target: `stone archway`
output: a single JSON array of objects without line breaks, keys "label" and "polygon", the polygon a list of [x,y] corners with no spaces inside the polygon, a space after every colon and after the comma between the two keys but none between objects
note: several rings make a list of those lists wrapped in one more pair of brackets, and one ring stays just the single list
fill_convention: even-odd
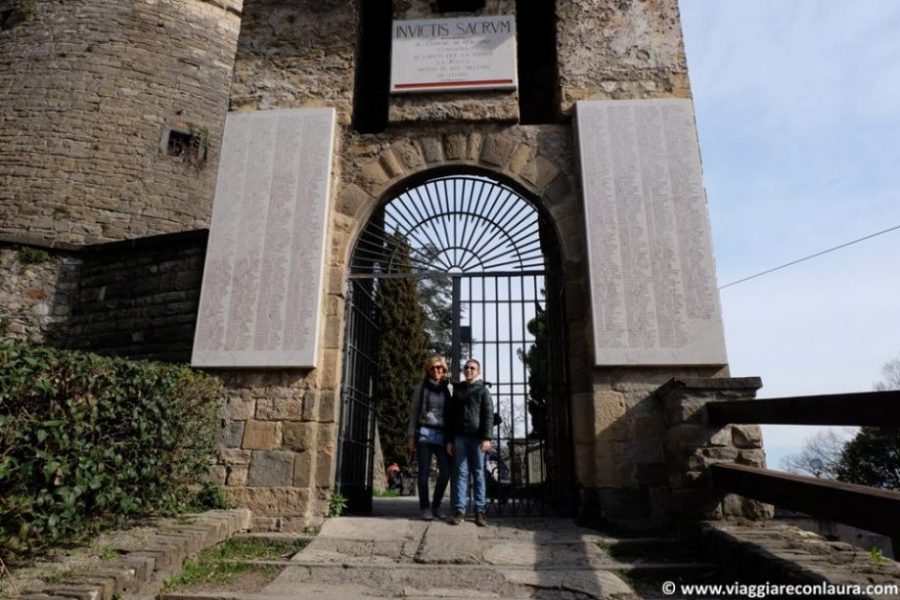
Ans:
[{"label": "stone archway", "polygon": [[[563,263],[574,276],[571,282],[567,273],[565,285],[561,277],[552,283],[558,303],[552,310],[560,332],[554,339],[568,339],[568,333],[561,317],[565,308],[561,300],[570,283],[575,282],[575,291],[579,292],[577,258],[581,253],[578,245],[583,238],[580,222],[580,207],[576,202],[570,177],[547,158],[536,151],[537,144],[526,136],[520,139],[508,134],[487,135],[458,133],[425,138],[415,141],[401,140],[383,148],[375,157],[354,171],[354,181],[345,184],[339,196],[334,219],[333,252],[343,250],[350,262],[350,240],[359,240],[358,234],[381,208],[376,198],[391,199],[417,183],[436,177],[467,173],[487,178],[516,190],[530,199],[553,240],[553,261],[561,273]],[[554,353],[560,358],[554,372],[559,384],[554,425],[558,439],[570,439],[568,413],[570,397],[564,358],[568,350],[564,344],[555,346]],[[564,463],[558,469],[554,467],[554,489],[569,491],[573,475],[571,448],[567,445],[553,450],[553,460]],[[344,414],[337,434],[342,437],[355,427],[358,432],[369,428],[349,425]],[[519,441],[507,440],[506,447],[517,444],[527,449],[526,432],[520,431],[510,437],[522,437]],[[341,299],[348,300],[361,294],[350,283],[348,294]],[[369,473],[371,467],[357,464],[356,473]],[[346,455],[342,455],[340,468],[346,468]],[[344,362],[344,378],[350,361]],[[533,472],[522,477],[539,477]],[[348,319],[343,327],[352,328]],[[507,458],[516,452],[507,450]],[[341,389],[349,389],[345,381]],[[523,462],[523,455],[515,459]],[[524,413],[524,400],[520,412]],[[574,495],[564,493],[569,499]]]}]

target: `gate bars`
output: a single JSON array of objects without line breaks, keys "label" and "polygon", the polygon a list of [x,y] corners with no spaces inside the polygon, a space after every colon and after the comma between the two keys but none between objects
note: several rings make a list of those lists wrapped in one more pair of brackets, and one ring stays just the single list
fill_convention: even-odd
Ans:
[{"label": "gate bars", "polygon": [[377,363],[380,311],[375,299],[379,279],[399,277],[451,279],[452,288],[451,377],[458,380],[461,362],[471,356],[482,362],[482,375],[491,390],[496,412],[492,452],[487,459],[489,512],[520,514],[544,513],[552,490],[568,490],[571,473],[568,410],[565,376],[562,277],[551,270],[544,250],[546,230],[535,207],[512,188],[486,177],[468,175],[436,178],[401,192],[376,213],[359,237],[352,256],[345,340],[337,488],[348,500],[349,512],[370,513],[373,471],[375,420],[372,394],[379,371]]}]

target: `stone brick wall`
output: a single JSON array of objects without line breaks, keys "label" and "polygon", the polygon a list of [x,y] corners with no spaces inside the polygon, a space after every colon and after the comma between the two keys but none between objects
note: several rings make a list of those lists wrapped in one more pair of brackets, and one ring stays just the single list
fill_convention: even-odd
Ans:
[{"label": "stone brick wall", "polygon": [[339,123],[347,125],[350,121],[354,83],[354,71],[357,37],[357,16],[355,3],[341,0],[245,0],[242,27],[232,84],[230,110],[259,110],[303,107],[332,107],[338,110]]},{"label": "stone brick wall", "polygon": [[210,481],[224,487],[227,500],[254,511],[254,529],[298,532],[321,522],[327,507],[327,499],[334,477],[334,458],[336,451],[337,393],[322,393],[315,389],[315,376],[307,371],[297,370],[223,372],[226,389],[216,463],[210,474]]},{"label": "stone brick wall", "polygon": [[771,506],[733,494],[724,494],[713,488],[709,468],[712,463],[731,462],[761,468],[766,467],[760,427],[756,425],[730,425],[715,427],[710,425],[705,408],[706,403],[741,400],[752,400],[763,382],[757,377],[740,378],[673,378],[656,392],[655,398],[662,403],[666,420],[665,451],[672,517],[682,520],[718,519],[725,517],[771,518],[774,512]]},{"label": "stone brick wall", "polygon": [[[0,0],[0,14],[15,15],[0,31],[0,206],[0,234],[36,236],[46,240],[89,243],[199,228],[208,225],[217,160],[240,21],[241,0]],[[205,162],[170,156],[160,146],[167,126],[194,132],[207,151]]]},{"label": "stone brick wall", "polygon": [[[587,391],[573,393],[571,402],[575,463],[582,494],[580,510],[584,518],[637,529],[659,527],[670,520],[671,497],[666,439],[669,428],[664,405],[657,396],[658,389],[674,377],[714,378],[727,376],[727,370],[713,367],[672,367],[640,368],[617,367],[593,369],[593,379]],[[583,343],[591,344],[589,328]]]},{"label": "stone brick wall", "polygon": [[0,335],[63,347],[125,357],[183,362],[189,362],[193,342],[207,234],[205,230],[83,247],[67,246],[61,248],[0,242]]},{"label": "stone brick wall", "polygon": [[[672,377],[727,378],[727,368],[594,368],[583,212],[571,124],[521,126],[515,93],[425,94],[391,98],[387,131],[363,136],[351,128],[359,27],[356,2],[344,0],[77,0],[37,0],[33,16],[0,32],[0,204],[11,208],[0,215],[0,231],[75,242],[122,239],[203,226],[208,223],[221,126],[233,51],[237,51],[230,91],[230,109],[239,111],[328,106],[337,109],[339,129],[326,267],[323,333],[315,370],[223,371],[227,389],[219,453],[210,477],[225,486],[229,498],[254,510],[259,528],[299,530],[323,517],[334,476],[348,260],[356,237],[374,210],[400,186],[430,174],[464,172],[488,174],[514,185],[536,202],[554,230],[565,280],[568,368],[576,478],[584,512],[632,526],[657,525],[671,516],[673,475],[666,439],[672,426],[655,391]],[[58,313],[84,346],[126,352],[157,351],[162,337],[173,346],[172,360],[187,356],[188,325],[195,301],[202,254],[182,250],[145,262],[138,252],[106,263],[91,253],[72,254],[3,288],[24,316],[18,336],[51,328],[40,299],[28,304],[31,287],[56,295],[50,282],[71,265],[84,277],[76,298],[63,277]],[[676,0],[613,2],[556,1],[561,113],[570,114],[573,103],[580,99],[690,97]],[[161,132],[168,126],[208,130],[209,157],[200,165],[174,160],[159,149]],[[429,0],[394,0],[395,18],[440,17]],[[488,0],[482,14],[515,14],[514,0]],[[3,268],[10,272],[21,267],[7,256]],[[122,315],[104,327],[109,311]],[[0,11],[20,1],[0,0]],[[243,10],[239,41],[237,10]]]},{"label": "stone brick wall", "polygon": [[189,363],[198,308],[207,236],[205,230],[90,246],[81,253],[83,263],[80,270],[78,292],[72,303],[66,347],[127,357]]}]

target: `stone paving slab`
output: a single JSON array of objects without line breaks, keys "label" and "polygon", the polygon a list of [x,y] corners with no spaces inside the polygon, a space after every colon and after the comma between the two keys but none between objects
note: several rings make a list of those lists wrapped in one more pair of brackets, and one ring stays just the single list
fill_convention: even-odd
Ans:
[{"label": "stone paving slab", "polygon": [[634,591],[612,569],[629,567],[607,558],[596,543],[599,536],[564,519],[491,519],[489,527],[480,528],[467,521],[455,527],[440,521],[427,522],[395,516],[391,518],[345,517],[328,520],[315,540],[293,558],[288,566],[262,592],[270,600],[276,600],[280,597],[328,599],[333,597],[450,599],[461,598],[634,598]]},{"label": "stone paving slab", "polygon": [[583,543],[537,544],[524,541],[502,541],[488,544],[484,552],[484,561],[491,565],[544,567],[553,566],[608,568],[614,566],[615,562],[605,556],[596,544]]},{"label": "stone paving slab", "polygon": [[634,594],[632,588],[615,573],[607,571],[579,570],[552,570],[548,571],[532,570],[502,570],[501,573],[512,583],[536,589],[556,590],[582,593],[592,598],[605,598],[617,596],[629,596]]},{"label": "stone paving slab", "polygon": [[474,527],[466,526],[452,526],[448,524],[439,522],[432,522],[425,531],[422,542],[416,555],[416,562],[434,564],[445,563],[468,564],[479,563],[482,559],[482,545]]}]

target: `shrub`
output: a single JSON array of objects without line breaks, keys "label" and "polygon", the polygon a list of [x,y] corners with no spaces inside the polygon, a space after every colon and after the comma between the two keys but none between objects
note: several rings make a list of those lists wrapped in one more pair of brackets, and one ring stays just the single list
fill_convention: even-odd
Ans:
[{"label": "shrub", "polygon": [[51,258],[48,252],[41,249],[24,246],[19,249],[19,259],[22,264],[40,264],[48,262]]},{"label": "shrub", "polygon": [[97,530],[102,524],[116,524],[124,517],[151,514],[171,514],[186,507],[191,499],[186,489],[206,472],[214,442],[219,381],[183,366],[120,359],[33,346],[14,341],[0,342],[0,546],[20,553],[33,552],[54,544],[73,541]]}]

